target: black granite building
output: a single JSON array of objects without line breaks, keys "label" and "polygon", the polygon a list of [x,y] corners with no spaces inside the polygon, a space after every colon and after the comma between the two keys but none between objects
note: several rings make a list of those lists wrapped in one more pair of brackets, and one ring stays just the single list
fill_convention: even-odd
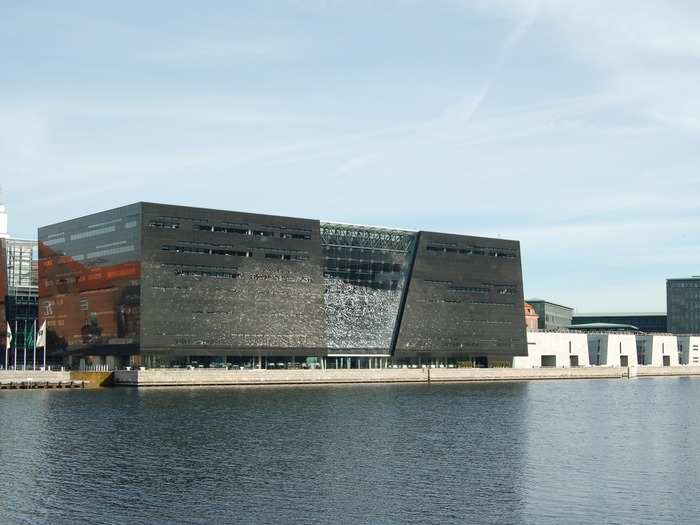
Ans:
[{"label": "black granite building", "polygon": [[391,363],[454,363],[462,360],[483,365],[526,354],[519,242],[513,241],[322,222],[313,220],[146,203],[140,203],[39,228],[40,317],[49,323],[49,351],[73,364],[77,359],[114,366],[224,365],[228,363],[252,366],[385,366]]}]

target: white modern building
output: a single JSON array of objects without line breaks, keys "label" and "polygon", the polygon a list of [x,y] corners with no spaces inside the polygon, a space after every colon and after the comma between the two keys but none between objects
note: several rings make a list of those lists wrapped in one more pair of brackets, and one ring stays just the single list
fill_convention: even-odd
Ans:
[{"label": "white modern building", "polygon": [[610,333],[587,333],[589,359],[591,365],[632,367],[638,365],[636,339],[634,334]]},{"label": "white modern building", "polygon": [[636,341],[638,361],[640,365],[663,366],[679,366],[678,343],[676,336],[670,335],[636,335]]},{"label": "white modern building", "polygon": [[682,335],[677,336],[678,344],[678,351],[681,365],[700,366],[700,335]]},{"label": "white modern building", "polygon": [[513,368],[550,367],[566,367],[589,366],[589,358],[586,335],[582,333],[527,331],[528,356],[517,356],[513,358]]}]

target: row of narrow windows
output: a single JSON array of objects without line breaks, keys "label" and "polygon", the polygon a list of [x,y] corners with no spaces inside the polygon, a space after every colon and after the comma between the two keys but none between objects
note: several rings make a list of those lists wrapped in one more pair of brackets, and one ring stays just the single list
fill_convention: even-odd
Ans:
[{"label": "row of narrow windows", "polygon": [[[180,253],[230,256],[245,257],[249,258],[254,256],[251,251],[245,251],[226,249],[189,246],[161,245],[161,251]],[[264,257],[267,259],[277,260],[298,261],[308,260],[307,256],[302,254],[276,253],[265,253]]]},{"label": "row of narrow windows", "polygon": [[[473,293],[485,294],[490,292],[490,288],[486,287],[475,287],[453,286],[448,286],[448,291],[462,292]],[[517,291],[515,288],[497,288],[497,294],[502,295],[515,295]]]},{"label": "row of narrow windows", "polygon": [[256,236],[269,237],[274,237],[274,232],[267,230],[256,230],[244,228],[239,228],[197,224],[194,228],[199,231],[204,231],[226,233],[231,233]]},{"label": "row of narrow windows", "polygon": [[[447,290],[450,292],[460,292],[478,294],[487,294],[491,292],[492,287],[487,285],[481,286],[466,286],[456,285],[449,281],[424,279],[424,283],[429,283],[435,285],[442,285],[447,284]],[[497,285],[495,287],[497,295],[517,295],[518,289],[511,286]]]},{"label": "row of narrow windows", "polygon": [[70,235],[70,240],[72,241],[87,238],[93,237],[117,231],[115,226],[107,226],[109,227],[100,228],[86,231],[75,234]]},{"label": "row of narrow windows", "polygon": [[[114,220],[89,226],[87,230],[69,235],[69,241],[75,241],[95,237],[118,231],[115,223],[122,222],[123,219],[119,218]],[[46,246],[52,246],[64,243],[66,242],[66,237],[64,233],[50,235],[47,240],[42,243]],[[131,220],[124,223],[124,229],[129,229],[134,228],[138,225],[138,221]]]},{"label": "row of narrow windows", "polygon": [[[203,224],[195,224],[193,228],[197,231],[202,231],[237,234],[242,235],[265,237],[275,237],[275,232],[270,230],[246,228],[244,227],[238,227],[222,226]],[[181,224],[178,222],[162,220],[149,221],[149,227],[164,229],[180,229]],[[298,239],[307,240],[311,239],[311,234],[306,232],[296,232],[282,231],[277,233],[277,236],[284,239]]]},{"label": "row of narrow windows", "polygon": [[[517,251],[501,248],[468,247],[470,248],[460,249],[453,247],[429,245],[426,251],[448,253],[458,253],[464,255],[474,255],[513,258],[517,258]],[[275,232],[270,230],[200,224],[195,224],[194,229],[200,231],[205,231],[265,237],[275,237]],[[312,234],[305,232],[300,233],[296,232],[282,231],[277,234],[280,238],[310,240]],[[180,229],[180,223],[170,221],[159,220],[148,223],[150,227],[166,229]]]},{"label": "row of narrow windows", "polygon": [[[241,279],[245,276],[242,273],[230,271],[212,271],[188,269],[181,269],[174,272],[177,277],[215,278],[218,279]],[[274,276],[262,274],[248,274],[247,278],[251,280],[260,281],[269,281],[299,283],[313,283],[312,279],[307,276],[296,278],[286,278],[282,276]],[[191,287],[154,285],[152,289],[161,291],[176,290],[176,291],[191,292]],[[283,295],[283,293],[273,290],[269,290],[265,293],[269,295]],[[239,291],[229,289],[226,293],[239,293]]]},{"label": "row of narrow windows", "polygon": [[232,279],[239,278],[240,274],[236,272],[213,271],[199,270],[176,270],[175,274],[178,276],[195,277],[207,277],[227,279]]},{"label": "row of narrow windows", "polygon": [[220,255],[246,257],[251,257],[252,253],[249,251],[242,251],[222,249],[203,248],[191,246],[184,246],[162,245],[161,250],[163,251],[181,253],[197,254]]},{"label": "row of narrow windows", "polygon": [[149,223],[149,227],[155,228],[166,229],[179,229],[179,223],[175,222],[161,221],[152,221],[150,222]]},{"label": "row of narrow windows", "polygon": [[465,301],[457,299],[422,299],[418,301],[426,304],[440,304],[445,303],[462,304],[484,306],[503,307],[512,308],[519,306],[515,303],[501,303],[497,302],[477,301]]},{"label": "row of narrow windows", "polygon": [[473,247],[462,249],[432,245],[428,245],[426,250],[430,252],[447,253],[458,253],[462,255],[471,255],[486,256],[510,258],[516,258],[518,253],[514,250],[511,250],[503,248],[495,248]]},{"label": "row of narrow windows", "polygon": [[326,259],[324,262],[324,267],[330,269],[342,269],[359,270],[388,273],[391,272],[401,272],[403,267],[399,264],[393,263],[387,263],[375,261],[350,260],[336,259]]},{"label": "row of narrow windows", "polygon": [[490,287],[470,287],[450,285],[448,288],[449,291],[474,293],[485,294],[490,292]]},{"label": "row of narrow windows", "polygon": [[270,281],[290,283],[313,283],[312,277],[307,276],[291,275],[276,275],[256,273],[249,273],[243,274],[233,270],[221,269],[205,270],[193,267],[191,268],[184,268],[174,271],[179,276],[200,276],[204,277],[215,276],[222,274],[229,274],[234,275],[231,277],[227,276],[226,278],[245,278],[256,281]]},{"label": "row of narrow windows", "polygon": [[[223,244],[210,242],[188,241],[180,241],[176,246],[183,247],[195,246],[198,247],[204,247],[204,249],[231,249],[235,250],[239,247],[231,244]],[[308,251],[270,247],[263,248],[271,253],[299,255],[307,255]]]}]

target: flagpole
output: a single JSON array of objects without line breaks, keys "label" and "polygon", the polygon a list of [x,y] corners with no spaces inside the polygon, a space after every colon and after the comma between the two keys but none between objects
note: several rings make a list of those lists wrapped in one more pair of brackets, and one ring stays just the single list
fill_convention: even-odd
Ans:
[{"label": "flagpole", "polygon": [[26,319],[24,322],[24,331],[23,352],[23,371],[26,371],[27,359],[27,332]]},{"label": "flagpole", "polygon": [[33,339],[33,366],[32,370],[35,371],[36,369],[36,341],[37,335],[36,331],[37,327],[37,321],[35,318],[34,322],[33,331],[34,334]]},{"label": "flagpole", "polygon": [[[15,341],[14,348],[14,371],[17,371],[17,344]],[[15,319],[15,337],[18,332],[16,331],[18,330],[17,319]]]},{"label": "flagpole", "polygon": [[5,355],[4,368],[6,371],[9,370],[9,363],[8,361],[9,357],[8,352],[9,354],[9,346],[8,341],[11,341],[10,336],[11,338],[11,332],[9,323],[6,323],[7,335],[6,333],[5,346],[6,346],[5,351]]},{"label": "flagpole", "polygon": [[43,326],[46,325],[46,321],[44,321],[44,325],[42,325],[44,334],[43,346],[44,350],[43,357],[43,368],[45,372],[46,370],[46,357],[48,342],[48,326]]}]

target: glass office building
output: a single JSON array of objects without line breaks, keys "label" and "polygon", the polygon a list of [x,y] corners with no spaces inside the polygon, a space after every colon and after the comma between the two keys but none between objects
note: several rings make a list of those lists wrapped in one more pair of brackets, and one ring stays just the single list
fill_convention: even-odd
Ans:
[{"label": "glass office building", "polygon": [[336,223],[315,220],[146,203],[140,203],[39,228],[40,317],[48,321],[50,352],[74,364],[76,359],[116,366],[144,364],[148,366],[250,364],[273,367],[298,363],[329,366],[383,366],[390,362],[443,363],[469,360],[483,364],[526,354],[519,242],[514,241]]},{"label": "glass office building", "polygon": [[700,276],[694,276],[689,278],[685,278],[667,279],[667,302],[668,332],[678,334],[696,334],[700,333]]},{"label": "glass office building", "polygon": [[[0,360],[4,361],[4,356],[6,329],[8,323],[13,333],[12,345],[19,350],[33,350],[33,342],[34,324],[37,318],[38,290],[37,241],[6,238],[0,240],[0,302],[0,320],[3,343],[2,347],[3,351]],[[3,363],[3,367],[13,363]]]},{"label": "glass office building", "polygon": [[545,330],[563,330],[568,328],[572,324],[573,308],[540,299],[528,299],[527,301],[534,309],[538,316],[538,329]]}]

